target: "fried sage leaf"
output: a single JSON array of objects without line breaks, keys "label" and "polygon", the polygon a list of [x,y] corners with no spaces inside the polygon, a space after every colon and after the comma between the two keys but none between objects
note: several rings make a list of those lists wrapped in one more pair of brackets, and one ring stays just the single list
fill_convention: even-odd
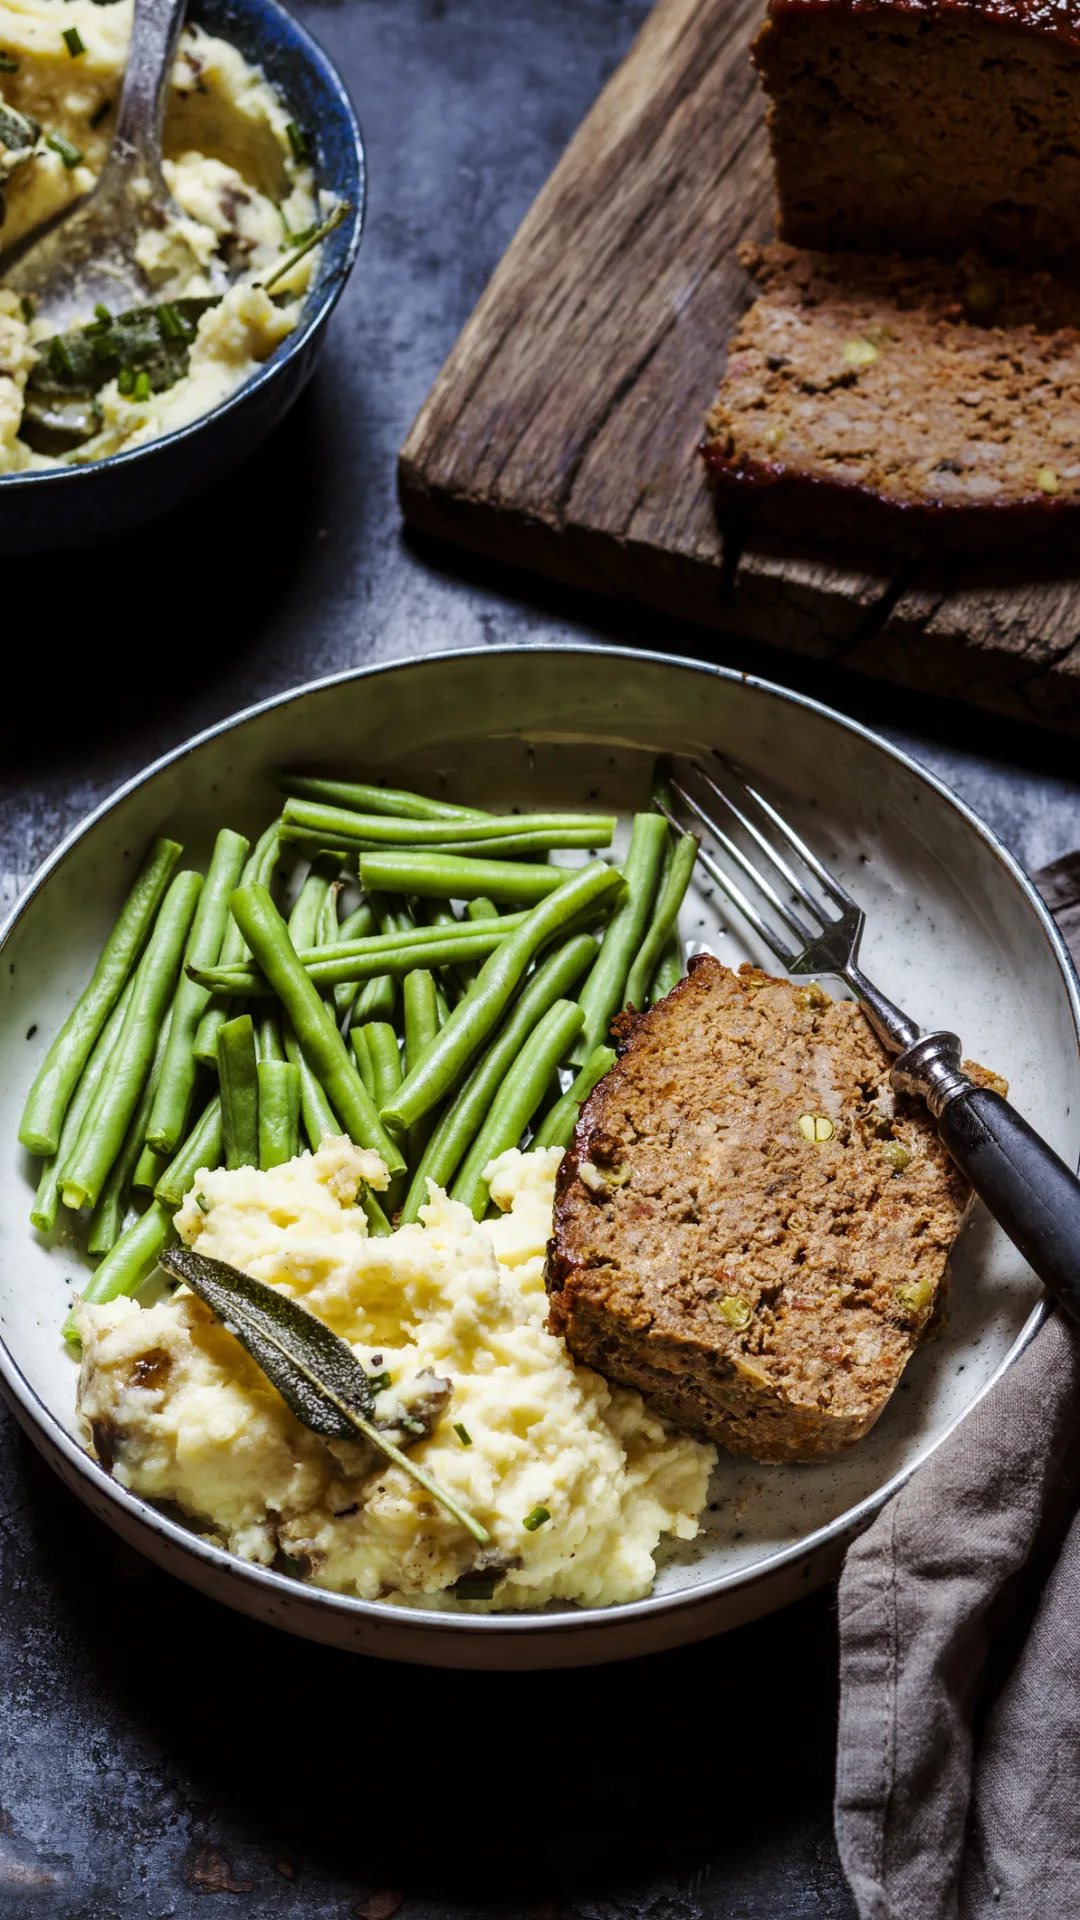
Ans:
[{"label": "fried sage leaf", "polygon": [[490,1535],[435,1480],[397,1448],[373,1424],[374,1397],[371,1379],[359,1364],[347,1343],[306,1308],[264,1283],[230,1265],[183,1247],[162,1253],[159,1264],[197,1294],[253,1358],[303,1425],[325,1438],[354,1439],[358,1433],[426,1489],[481,1544],[487,1544]]}]

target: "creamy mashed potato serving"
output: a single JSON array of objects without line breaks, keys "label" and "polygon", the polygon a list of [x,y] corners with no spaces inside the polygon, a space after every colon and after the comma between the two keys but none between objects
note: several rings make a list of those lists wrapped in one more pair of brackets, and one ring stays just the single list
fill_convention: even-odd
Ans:
[{"label": "creamy mashed potato serving", "polygon": [[88,1439],[120,1483],[149,1498],[177,1503],[206,1533],[249,1561],[288,1566],[328,1590],[415,1606],[521,1608],[568,1600],[591,1606],[634,1600],[650,1591],[660,1536],[694,1537],[715,1455],[712,1447],[666,1429],[633,1391],[616,1388],[572,1361],[563,1341],[547,1330],[543,1266],[561,1149],[504,1152],[488,1171],[500,1216],[478,1225],[469,1210],[434,1188],[420,1223],[371,1239],[356,1195],[361,1181],[386,1185],[379,1158],[327,1133],[321,1148],[271,1170],[201,1172],[176,1221],[184,1242],[291,1295],[343,1337],[379,1386],[376,1419],[491,1535],[484,1549],[404,1471],[361,1444],[322,1440],[299,1422],[238,1342],[186,1287],[148,1307],[123,1298],[76,1313],[83,1349],[78,1405]]},{"label": "creamy mashed potato serving", "polygon": [[[307,154],[307,137],[277,93],[232,45],[192,24],[184,29],[172,78],[164,130],[164,172],[177,212],[161,229],[149,225],[138,252],[155,304],[116,325],[117,315],[87,313],[86,326],[50,341],[51,332],[14,293],[0,286],[0,473],[95,459],[141,445],[204,415],[250,376],[297,323],[317,254],[310,250],[278,277],[274,271],[301,247],[330,208],[320,204]],[[110,146],[131,28],[134,0],[0,0],[0,252],[92,188]]]}]

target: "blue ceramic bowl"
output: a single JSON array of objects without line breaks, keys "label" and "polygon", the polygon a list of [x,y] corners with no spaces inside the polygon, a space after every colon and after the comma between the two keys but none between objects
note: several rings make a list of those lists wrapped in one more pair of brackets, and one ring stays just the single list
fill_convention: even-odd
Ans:
[{"label": "blue ceramic bowl", "polygon": [[362,231],[366,186],[365,154],[359,124],[340,77],[317,43],[275,0],[192,0],[188,17],[235,45],[253,65],[260,67],[309,135],[317,184],[349,203],[352,212],[322,245],[319,272],[308,291],[299,324],[249,381],[204,417],[145,446],[84,466],[0,475],[0,552],[12,554],[91,544],[120,535],[174,510],[252,451],[292,406],[312,373],[331,312],[358,253]]}]

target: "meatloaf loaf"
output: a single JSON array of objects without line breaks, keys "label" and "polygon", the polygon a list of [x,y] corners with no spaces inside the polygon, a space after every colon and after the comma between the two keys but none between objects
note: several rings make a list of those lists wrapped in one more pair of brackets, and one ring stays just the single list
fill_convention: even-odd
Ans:
[{"label": "meatloaf loaf", "polygon": [[770,101],[768,119],[779,192],[781,237],[797,245],[834,250],[956,252],[970,245],[1036,263],[1080,254],[1080,0],[772,0],[753,56]]},{"label": "meatloaf loaf", "polygon": [[807,252],[778,244],[741,250],[744,263],[763,290],[732,339],[725,375],[707,424],[703,449],[722,507],[751,496],[755,526],[826,538],[861,536],[893,549],[918,553],[996,545],[1004,538],[1069,540],[1076,535],[1080,514],[1080,289],[1044,272],[1022,274],[966,257],[960,262]]},{"label": "meatloaf loaf", "polygon": [[[674,992],[645,1015],[623,1014],[620,1059],[586,1102],[559,1174],[547,1272],[551,1324],[578,1358],[614,1381],[636,1386],[672,1423],[763,1461],[810,1461],[850,1447],[876,1422],[938,1304],[948,1260],[970,1195],[921,1103],[890,1091],[887,1056],[855,1002],[834,1002],[818,985],[794,985],[745,965],[735,973],[710,956],[698,956]],[[996,1076],[968,1067],[980,1083],[1004,1088]]]}]

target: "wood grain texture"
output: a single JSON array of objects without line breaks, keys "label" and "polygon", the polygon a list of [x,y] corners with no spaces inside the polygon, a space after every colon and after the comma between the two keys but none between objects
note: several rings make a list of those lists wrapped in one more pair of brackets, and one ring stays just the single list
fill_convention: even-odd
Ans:
[{"label": "wood grain texture", "polygon": [[721,532],[696,447],[723,368],[727,341],[753,290],[735,255],[741,238],[766,238],[772,230],[772,188],[760,92],[748,55],[762,0],[661,0],[527,215],[434,385],[399,457],[399,492],[407,520],[423,531],[567,582],[1054,728],[1080,731],[1080,561],[1002,565],[992,560],[902,564],[874,552],[785,546],[755,538],[752,520]]}]

